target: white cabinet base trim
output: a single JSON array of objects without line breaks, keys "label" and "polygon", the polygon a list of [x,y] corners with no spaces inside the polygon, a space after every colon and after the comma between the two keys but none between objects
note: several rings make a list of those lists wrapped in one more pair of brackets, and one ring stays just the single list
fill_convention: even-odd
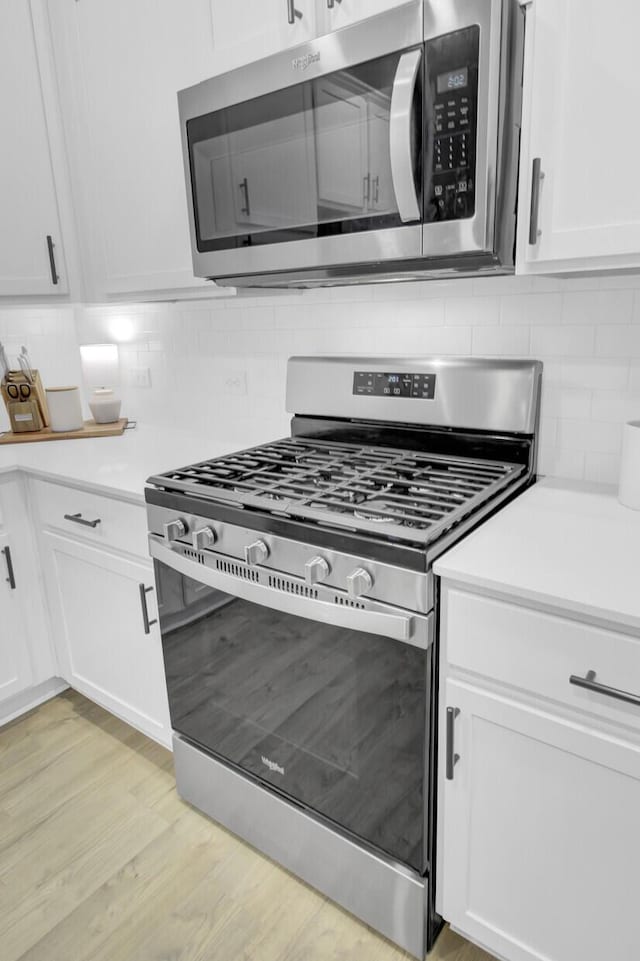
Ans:
[{"label": "white cabinet base trim", "polygon": [[56,677],[48,680],[16,695],[3,703],[0,716],[0,726],[6,724],[66,690],[70,686],[63,679]]}]

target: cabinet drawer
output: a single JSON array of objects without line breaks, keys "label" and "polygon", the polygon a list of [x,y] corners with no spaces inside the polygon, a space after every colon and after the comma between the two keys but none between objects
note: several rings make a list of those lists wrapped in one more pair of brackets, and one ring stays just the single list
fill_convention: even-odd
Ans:
[{"label": "cabinet drawer", "polygon": [[587,690],[569,682],[570,675],[585,678],[589,671],[595,672],[595,683],[626,692],[640,699],[640,638],[608,630],[452,588],[444,587],[443,622],[447,650],[443,652],[450,667],[465,670],[598,716],[640,728],[640,706],[616,699],[609,694]]},{"label": "cabinet drawer", "polygon": [[[143,505],[137,505],[59,484],[31,480],[33,504],[40,526],[55,529],[95,544],[117,549],[144,558],[148,557],[146,512]],[[93,527],[88,523],[98,521]]]}]

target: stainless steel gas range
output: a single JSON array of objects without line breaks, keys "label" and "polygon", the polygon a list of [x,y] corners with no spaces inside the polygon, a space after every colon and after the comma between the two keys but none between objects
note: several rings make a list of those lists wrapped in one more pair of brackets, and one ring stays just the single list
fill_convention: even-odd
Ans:
[{"label": "stainless steel gas range", "polygon": [[172,724],[177,785],[180,795],[419,958],[429,949],[442,922],[434,910],[435,821],[437,717],[438,585],[431,566],[438,555],[534,480],[541,366],[537,361],[336,357],[289,360],[286,407],[293,415],[291,437],[151,477],[146,497]]}]

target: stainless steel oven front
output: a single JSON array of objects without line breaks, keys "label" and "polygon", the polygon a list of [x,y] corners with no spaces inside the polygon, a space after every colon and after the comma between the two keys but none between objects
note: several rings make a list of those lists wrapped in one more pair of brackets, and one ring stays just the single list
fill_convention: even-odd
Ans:
[{"label": "stainless steel oven front", "polygon": [[[427,871],[430,858],[425,779],[428,775],[433,637],[433,613],[408,610],[362,597],[357,603],[329,584],[310,585],[263,563],[252,565],[239,558],[233,544],[246,544],[248,538],[263,544],[264,534],[226,526],[213,547],[201,550],[151,534],[150,547],[154,559],[160,621],[172,728],[181,738],[348,836],[421,876]],[[395,583],[398,600],[411,598],[415,608],[428,606],[424,582],[427,575],[376,565],[376,584]],[[270,556],[309,551],[305,545],[267,537]],[[325,551],[334,572],[358,559]]]},{"label": "stainless steel oven front", "polygon": [[499,271],[512,269],[518,156],[524,13],[516,0],[414,0],[383,14],[179,92],[179,103],[195,275],[241,286],[303,286],[347,282],[363,277],[444,275],[450,272]]}]

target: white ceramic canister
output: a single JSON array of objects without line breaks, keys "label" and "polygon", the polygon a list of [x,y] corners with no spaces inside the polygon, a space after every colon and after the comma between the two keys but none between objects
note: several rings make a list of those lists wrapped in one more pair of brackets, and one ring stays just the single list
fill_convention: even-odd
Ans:
[{"label": "white ceramic canister", "polygon": [[636,510],[640,510],[640,420],[635,420],[624,424],[618,499],[624,505]]},{"label": "white ceramic canister", "polygon": [[93,390],[89,400],[89,405],[95,422],[99,424],[112,423],[117,422],[120,416],[121,402],[115,395],[113,390],[109,388],[97,388]]},{"label": "white ceramic canister", "polygon": [[83,419],[79,388],[75,386],[47,388],[46,393],[52,431],[59,432],[73,431],[82,429],[84,423]]}]

